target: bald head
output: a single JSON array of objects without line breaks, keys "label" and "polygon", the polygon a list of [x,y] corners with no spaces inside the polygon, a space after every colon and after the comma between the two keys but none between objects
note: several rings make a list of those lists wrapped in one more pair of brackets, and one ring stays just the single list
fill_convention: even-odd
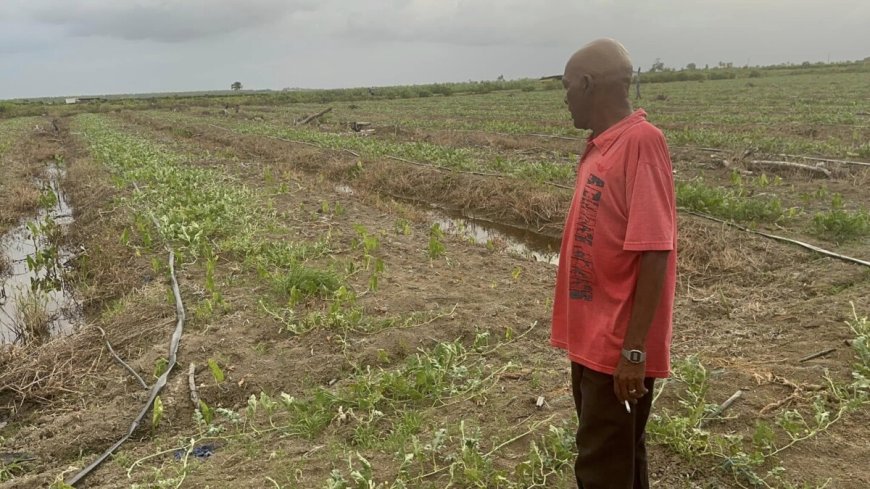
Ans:
[{"label": "bald head", "polygon": [[623,45],[614,39],[600,39],[591,42],[573,54],[566,66],[564,76],[576,81],[586,75],[590,76],[599,83],[618,82],[629,83],[633,72],[632,64],[629,54]]},{"label": "bald head", "polygon": [[601,127],[607,127],[614,119],[618,121],[632,110],[628,97],[628,92],[633,72],[631,60],[627,51],[622,44],[612,39],[599,39],[588,44],[572,55],[565,68],[563,83],[566,89],[566,96],[565,100],[572,115],[575,127],[579,129],[592,129],[594,133],[601,132]]}]

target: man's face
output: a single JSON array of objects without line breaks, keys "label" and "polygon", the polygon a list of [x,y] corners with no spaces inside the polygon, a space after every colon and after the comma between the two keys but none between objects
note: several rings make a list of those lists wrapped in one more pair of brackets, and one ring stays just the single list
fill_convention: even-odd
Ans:
[{"label": "man's face", "polygon": [[589,124],[589,113],[590,109],[589,96],[590,89],[587,78],[577,76],[576,70],[570,74],[566,72],[563,77],[563,85],[566,91],[565,96],[565,102],[572,117],[575,129],[590,129]]}]

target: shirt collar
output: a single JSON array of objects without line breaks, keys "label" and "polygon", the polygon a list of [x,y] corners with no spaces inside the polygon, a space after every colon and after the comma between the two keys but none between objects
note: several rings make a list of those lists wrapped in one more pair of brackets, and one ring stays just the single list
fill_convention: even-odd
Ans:
[{"label": "shirt collar", "polygon": [[626,130],[635,125],[646,120],[647,113],[642,109],[638,109],[593,139],[590,136],[588,143],[594,145],[599,151],[604,156],[607,152]]}]

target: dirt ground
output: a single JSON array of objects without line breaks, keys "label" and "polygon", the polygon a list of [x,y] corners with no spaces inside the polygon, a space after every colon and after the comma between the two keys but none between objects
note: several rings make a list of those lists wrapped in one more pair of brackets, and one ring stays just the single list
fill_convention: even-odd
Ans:
[{"label": "dirt ground", "polygon": [[[253,136],[240,136],[203,125],[182,129],[130,113],[111,117],[125,129],[202,156],[194,163],[228,173],[248,187],[270,191],[263,177],[265,169],[295,190],[272,196],[277,211],[293,217],[285,223],[294,235],[314,238],[329,233],[337,251],[323,262],[335,262],[351,257],[356,223],[382,236],[379,253],[386,270],[377,292],[359,298],[365,313],[380,319],[423,312],[431,320],[343,338],[324,328],[293,337],[258,306],[252,293],[262,288],[256,275],[229,258],[217,272],[230,312],[211,323],[190,323],[181,343],[179,366],[196,362],[200,379],[208,375],[206,360],[217,357],[226,368],[227,382],[200,386],[200,395],[215,405],[242,409],[251,394],[284,392],[298,397],[314,386],[339,386],[356,368],[366,365],[391,366],[423,347],[460,338],[469,343],[483,330],[500,339],[508,329],[528,334],[501,347],[489,362],[519,364],[481,396],[427,414],[431,423],[449,425],[465,420],[481,428],[488,443],[505,439],[505,427],[526,426],[537,421],[572,422],[567,360],[548,346],[549,318],[555,267],[452,237],[446,238],[446,259],[426,259],[428,208],[407,203],[408,199],[469,210],[495,220],[558,235],[571,192],[507,181],[456,175],[382,161],[367,162],[363,174],[350,176],[354,161],[336,153]],[[33,456],[4,488],[44,487],[90,462],[121,435],[144,400],[144,393],[108,355],[96,325],[103,328],[117,353],[149,381],[157,359],[164,357],[175,318],[166,301],[166,281],[151,268],[150,259],[121,244],[118,237],[133,219],[120,199],[129,189],[116,189],[107,170],[90,159],[85,144],[63,124],[52,139],[33,132],[3,158],[32,171],[49,155],[63,152],[69,169],[64,184],[76,211],[76,225],[67,240],[83,250],[73,269],[88,322],[76,333],[33,350],[5,348],[0,356],[0,427],[0,452],[23,452]],[[855,353],[844,342],[853,336],[846,325],[854,304],[865,315],[870,279],[867,268],[821,256],[693,216],[681,215],[678,283],[673,352],[678,359],[697,354],[712,373],[708,399],[719,404],[739,389],[745,393],[710,429],[722,433],[751,433],[756,419],[771,420],[782,409],[807,410],[813,390],[829,377],[847,382]],[[346,467],[346,454],[340,452],[347,429],[332,425],[321,440],[264,435],[258,442],[225,445],[189,473],[182,487],[272,487],[265,477],[296,482],[286,487],[321,487],[332,469]],[[850,412],[825,432],[778,455],[791,480],[814,487],[830,479],[829,488],[860,488],[869,486],[870,414],[865,406]],[[184,367],[179,369],[162,396],[168,418],[155,430],[140,427],[115,458],[94,472],[80,487],[156,487],[157,474],[174,471],[171,453],[148,459],[128,478],[129,463],[177,446],[178,440],[195,429]],[[709,459],[686,460],[665,446],[652,445],[650,459],[654,487],[740,487]],[[703,174],[709,181],[727,182],[729,172],[701,151],[675,151],[677,173]],[[866,174],[850,169],[847,176],[828,183],[848,200],[870,206]],[[473,141],[511,151],[543,146],[548,151],[577,151],[569,141],[539,142],[530,138],[511,142]],[[202,266],[185,267],[179,278],[185,302],[201,298]],[[16,199],[0,196],[0,216],[12,223],[29,211]],[[527,451],[529,437],[506,446],[497,461],[506,467]],[[395,472],[397,462],[384,454],[368,453],[381,478]],[[655,409],[677,409],[679,387],[668,383]],[[794,174],[783,176],[794,191],[816,189],[820,183]],[[309,217],[325,201],[342,204],[345,214]],[[863,243],[837,248],[870,260]],[[395,232],[397,218],[411,222],[411,234]],[[805,355],[830,348],[833,353],[801,363]],[[349,279],[356,290],[366,290],[363,276]],[[439,144],[468,144],[442,134]],[[548,400],[543,410],[534,405],[538,395]],[[335,187],[350,183],[353,194]]]}]

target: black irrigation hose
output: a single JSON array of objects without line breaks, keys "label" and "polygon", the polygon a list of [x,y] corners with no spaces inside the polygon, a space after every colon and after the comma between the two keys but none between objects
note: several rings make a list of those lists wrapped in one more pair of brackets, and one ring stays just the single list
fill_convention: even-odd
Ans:
[{"label": "black irrigation hose", "polygon": [[685,213],[710,220],[730,226],[748,233],[759,235],[777,241],[793,244],[817,253],[844,261],[870,267],[870,262],[833,252],[801,241],[751,229],[733,222],[717,218],[701,213],[681,208],[677,209]]},{"label": "black irrigation hose", "polygon": [[112,455],[136,430],[166,383],[171,372],[177,361],[177,352],[183,330],[185,319],[185,314],[174,266],[175,256],[174,251],[170,250],[169,255],[169,267],[173,293],[175,298],[177,322],[170,343],[167,369],[157,380],[150,390],[148,399],[124,436],[109,448],[92,463],[66,481],[67,485],[74,486]]}]

